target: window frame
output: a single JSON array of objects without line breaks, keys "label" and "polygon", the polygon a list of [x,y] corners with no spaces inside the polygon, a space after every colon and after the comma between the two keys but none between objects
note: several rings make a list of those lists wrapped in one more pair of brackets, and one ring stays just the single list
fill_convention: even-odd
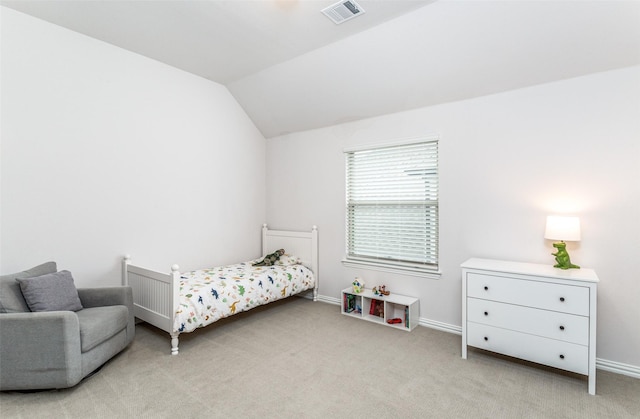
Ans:
[{"label": "window frame", "polygon": [[[429,135],[417,138],[399,140],[391,142],[373,144],[364,146],[351,147],[343,149],[345,163],[345,255],[342,261],[343,265],[352,268],[364,268],[378,271],[437,279],[441,277],[440,266],[439,243],[439,186],[440,182],[439,165],[439,149],[440,135]],[[371,257],[350,255],[349,240],[349,210],[350,206],[349,197],[349,155],[357,152],[378,150],[386,148],[407,146],[431,142],[436,142],[436,158],[435,175],[436,189],[435,210],[436,214],[435,219],[435,263],[433,264],[386,259]]]}]

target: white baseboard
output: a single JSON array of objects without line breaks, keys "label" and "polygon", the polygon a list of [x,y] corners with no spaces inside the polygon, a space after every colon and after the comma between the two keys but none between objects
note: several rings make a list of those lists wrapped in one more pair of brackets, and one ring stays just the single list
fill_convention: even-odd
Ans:
[{"label": "white baseboard", "polygon": [[453,325],[424,318],[419,318],[419,325],[426,327],[459,335],[462,335],[462,327]]},{"label": "white baseboard", "polygon": [[318,295],[318,301],[336,305],[340,305],[341,303],[339,298],[335,298],[327,296],[322,295]]},{"label": "white baseboard", "polygon": [[640,379],[640,367],[628,364],[621,363],[600,358],[596,358],[596,368],[607,371]]},{"label": "white baseboard", "polygon": [[[599,358],[596,358],[596,368],[603,370],[640,379],[640,366],[631,365]],[[420,326],[426,327],[458,335],[462,335],[462,330],[461,326],[454,325],[424,318],[420,318],[419,321]],[[319,295],[317,300],[320,301],[336,305],[340,305],[340,299],[327,296]]]}]

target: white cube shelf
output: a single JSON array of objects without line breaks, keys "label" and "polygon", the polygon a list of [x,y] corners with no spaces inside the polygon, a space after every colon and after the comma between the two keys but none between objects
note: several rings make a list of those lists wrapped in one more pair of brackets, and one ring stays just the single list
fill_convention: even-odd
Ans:
[{"label": "white cube shelf", "polygon": [[[392,293],[386,296],[374,294],[371,289],[365,289],[359,293],[355,293],[351,287],[344,289],[341,293],[341,312],[345,315],[381,324],[391,327],[407,331],[411,331],[418,325],[419,317],[419,299]],[[393,319],[397,322],[388,322]]]}]

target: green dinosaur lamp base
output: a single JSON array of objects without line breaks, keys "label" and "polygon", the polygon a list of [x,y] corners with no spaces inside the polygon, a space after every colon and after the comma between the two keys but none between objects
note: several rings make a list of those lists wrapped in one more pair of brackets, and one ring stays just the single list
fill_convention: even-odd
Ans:
[{"label": "green dinosaur lamp base", "polygon": [[580,269],[580,266],[571,263],[570,257],[566,249],[566,243],[563,241],[552,244],[554,245],[552,246],[558,250],[554,253],[550,253],[555,257],[556,264],[553,266],[556,268],[562,269],[564,270],[573,268],[574,269]]}]

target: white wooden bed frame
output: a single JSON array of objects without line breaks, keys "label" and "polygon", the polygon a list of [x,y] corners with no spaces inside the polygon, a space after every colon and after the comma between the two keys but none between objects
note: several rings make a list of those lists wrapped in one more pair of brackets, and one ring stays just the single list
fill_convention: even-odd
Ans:
[{"label": "white wooden bed frame", "polygon": [[[179,302],[179,291],[180,273],[178,265],[172,265],[170,274],[158,272],[131,264],[131,259],[128,254],[123,261],[123,283],[132,287],[133,292],[135,317],[149,323],[170,334],[171,338],[171,355],[178,355],[179,331],[173,329],[174,318]],[[311,269],[315,277],[315,285],[313,289],[313,301],[317,301],[318,289],[318,234],[317,227],[313,226],[311,232],[301,232],[277,230],[269,230],[266,224],[262,226],[262,256],[271,253],[276,249],[283,248],[287,253],[300,257],[304,265]]]}]

